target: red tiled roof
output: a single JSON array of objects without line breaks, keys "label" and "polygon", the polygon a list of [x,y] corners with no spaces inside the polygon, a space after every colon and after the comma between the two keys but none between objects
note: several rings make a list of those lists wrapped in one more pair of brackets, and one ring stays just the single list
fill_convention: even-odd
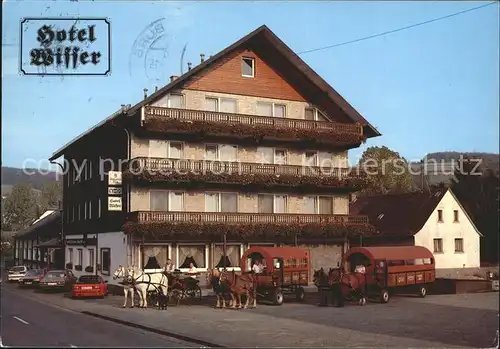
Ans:
[{"label": "red tiled roof", "polygon": [[349,213],[353,215],[367,215],[371,224],[375,226],[381,236],[392,236],[413,235],[419,232],[439,202],[446,192],[446,189],[435,193],[421,192],[393,195],[381,195],[359,198],[350,204],[350,209]]}]

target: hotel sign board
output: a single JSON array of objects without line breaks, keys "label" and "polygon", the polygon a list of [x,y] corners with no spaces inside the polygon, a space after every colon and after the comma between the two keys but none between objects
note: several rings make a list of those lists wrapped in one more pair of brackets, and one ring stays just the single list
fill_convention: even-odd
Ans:
[{"label": "hotel sign board", "polygon": [[122,198],[120,197],[108,197],[108,211],[122,211]]},{"label": "hotel sign board", "polygon": [[118,186],[122,185],[122,172],[118,171],[109,171],[108,174],[108,185],[113,186]]}]

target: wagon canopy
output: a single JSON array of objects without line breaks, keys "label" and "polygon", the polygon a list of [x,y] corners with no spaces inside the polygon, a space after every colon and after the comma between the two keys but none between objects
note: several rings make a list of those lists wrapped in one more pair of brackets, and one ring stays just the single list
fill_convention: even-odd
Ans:
[{"label": "wagon canopy", "polygon": [[309,250],[297,247],[253,247],[247,250],[246,250],[241,259],[240,266],[243,270],[247,270],[247,260],[253,256],[259,255],[268,262],[268,266],[273,267],[273,259],[279,258],[285,260],[291,259],[295,259],[299,261],[304,260],[309,260]]},{"label": "wagon canopy", "polygon": [[381,247],[355,247],[348,250],[345,255],[345,260],[349,260],[349,257],[355,254],[359,253],[364,255],[371,260],[404,260],[413,259],[430,258],[434,258],[433,254],[426,248],[422,246],[385,246]]}]

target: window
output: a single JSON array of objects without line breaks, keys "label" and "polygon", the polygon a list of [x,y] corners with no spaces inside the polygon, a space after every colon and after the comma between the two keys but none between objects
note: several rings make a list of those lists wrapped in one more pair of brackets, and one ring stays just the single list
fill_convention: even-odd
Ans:
[{"label": "window", "polygon": [[219,104],[218,98],[211,98],[207,97],[205,100],[205,110],[207,111],[218,112],[219,110],[218,106]]},{"label": "window", "polygon": [[158,269],[163,268],[166,264],[169,257],[169,252],[170,246],[149,245],[145,245],[143,248],[144,259],[142,263],[144,269]]},{"label": "window", "polygon": [[260,194],[258,196],[258,213],[287,213],[287,197],[284,195]]},{"label": "window", "polygon": [[150,190],[150,211],[183,211],[183,192],[172,192],[164,190]]},{"label": "window", "polygon": [[463,239],[464,238],[456,238],[455,241],[455,252],[464,252]]},{"label": "window", "polygon": [[156,140],[150,139],[149,142],[149,157],[166,158],[168,157],[168,142],[163,140]]},{"label": "window", "polygon": [[328,167],[332,167],[333,165],[333,153],[329,152],[325,152],[307,151],[304,155],[303,162],[303,166],[313,166]]},{"label": "window", "polygon": [[211,97],[207,97],[205,100],[205,109],[208,111],[218,112],[231,113],[237,113],[237,100],[235,99],[223,98]]},{"label": "window", "polygon": [[77,208],[78,216],[78,221],[82,220],[81,219],[81,204],[78,204]]},{"label": "window", "polygon": [[72,206],[72,220],[70,221],[74,222],[75,220],[75,206]]},{"label": "window", "polygon": [[219,107],[220,107],[219,111],[225,113],[236,113],[237,111],[237,101],[234,99],[221,98],[220,100]]},{"label": "window", "polygon": [[258,157],[257,162],[263,164],[287,164],[287,151],[284,149],[277,149],[269,147],[257,147],[257,155]]},{"label": "window", "polygon": [[88,266],[94,267],[95,257],[94,251],[93,249],[89,249],[88,252]]},{"label": "window", "polygon": [[263,116],[274,117],[278,117],[282,118],[286,117],[286,106],[282,104],[277,104],[270,102],[257,102],[257,115]]},{"label": "window", "polygon": [[237,193],[205,193],[205,212],[238,212],[238,197]]},{"label": "window", "polygon": [[76,265],[82,266],[83,260],[83,251],[82,249],[78,249],[77,252],[78,252],[77,259],[77,263]]},{"label": "window", "polygon": [[110,275],[111,263],[111,252],[109,248],[101,248],[100,252],[101,256],[100,261],[101,259],[101,273],[105,275]]},{"label": "window", "polygon": [[88,216],[89,220],[92,219],[92,200],[89,201],[88,212]]},{"label": "window", "polygon": [[170,108],[183,108],[184,106],[184,102],[183,95],[177,94],[171,94],[168,96],[167,105]]},{"label": "window", "polygon": [[172,159],[182,159],[183,157],[183,143],[181,142],[169,142],[169,146],[168,149],[169,149],[168,153],[168,157]]},{"label": "window", "polygon": [[93,174],[92,169],[92,160],[90,160],[88,164],[89,166],[89,179],[91,179]]},{"label": "window", "polygon": [[439,238],[438,239],[434,239],[434,253],[442,253],[443,251],[443,240]]},{"label": "window", "polygon": [[100,218],[102,213],[101,198],[98,198],[98,206],[97,210],[98,218]]},{"label": "window", "polygon": [[216,145],[208,144],[205,147],[205,159],[213,161],[229,161],[233,162],[237,161],[238,155],[238,148],[237,146],[221,144]]},{"label": "window", "polygon": [[88,219],[87,218],[87,201],[85,201],[84,204],[84,220]]},{"label": "window", "polygon": [[321,121],[328,121],[328,120],[323,113],[322,113],[316,108],[305,108],[305,112],[304,117],[306,120]]},{"label": "window", "polygon": [[180,244],[177,248],[177,264],[179,269],[188,269],[191,262],[198,269],[203,269],[207,267],[207,256],[208,256],[205,245],[184,245]]},{"label": "window", "polygon": [[255,61],[253,58],[247,57],[243,57],[242,60],[242,76],[245,77],[254,77],[255,73]]},{"label": "window", "polygon": [[74,263],[73,248],[70,248],[68,249],[69,253],[69,259],[68,263],[74,264],[72,263]]},{"label": "window", "polygon": [[438,222],[443,222],[443,212],[442,210],[438,210]]},{"label": "window", "polygon": [[234,244],[226,244],[226,257],[225,262],[223,257],[224,253],[223,249],[223,245],[219,244],[214,245],[213,259],[213,263],[214,263],[213,267],[220,268],[226,267],[232,270],[236,269],[239,270],[240,261],[241,255],[241,245],[237,244],[233,245]]},{"label": "window", "polygon": [[454,222],[459,222],[459,212],[458,210],[454,210]]},{"label": "window", "polygon": [[312,214],[333,214],[333,197],[325,196],[308,196],[304,198],[304,209],[305,213]]}]

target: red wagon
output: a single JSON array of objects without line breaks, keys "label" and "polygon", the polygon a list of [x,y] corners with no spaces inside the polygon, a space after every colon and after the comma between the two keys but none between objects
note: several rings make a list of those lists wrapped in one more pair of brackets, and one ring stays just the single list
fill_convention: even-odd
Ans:
[{"label": "red wagon", "polygon": [[307,286],[309,282],[310,258],[308,250],[296,247],[254,247],[246,250],[241,259],[240,266],[243,273],[252,271],[253,264],[260,260],[265,267],[262,273],[255,274],[257,282],[257,296],[264,299],[272,301],[275,305],[282,305],[284,298],[284,294],[294,294],[297,300],[302,301],[305,299],[305,292],[303,286]]},{"label": "red wagon", "polygon": [[383,303],[388,303],[390,296],[390,292],[406,291],[416,292],[422,297],[426,297],[428,285],[435,281],[435,263],[433,254],[426,248],[421,246],[383,246],[379,247],[357,247],[349,249],[346,253],[344,258],[345,266],[348,272],[361,272],[365,274],[365,294],[368,296],[378,296]]}]

